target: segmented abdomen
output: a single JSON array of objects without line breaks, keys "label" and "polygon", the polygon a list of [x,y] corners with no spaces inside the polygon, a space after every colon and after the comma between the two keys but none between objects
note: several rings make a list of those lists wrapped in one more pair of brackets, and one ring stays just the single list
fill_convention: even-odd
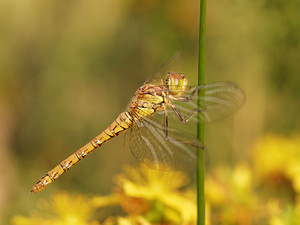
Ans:
[{"label": "segmented abdomen", "polygon": [[74,153],[64,160],[61,163],[51,170],[35,184],[31,191],[35,193],[38,192],[54,181],[78,162],[92,152],[98,147],[131,127],[133,123],[133,118],[129,112],[123,112],[116,118],[112,124],[108,126],[105,130],[93,139],[88,143],[79,149]]}]

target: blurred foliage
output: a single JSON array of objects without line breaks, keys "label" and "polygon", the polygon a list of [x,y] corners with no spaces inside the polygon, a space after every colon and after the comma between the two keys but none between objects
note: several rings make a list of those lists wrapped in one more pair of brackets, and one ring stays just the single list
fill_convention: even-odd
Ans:
[{"label": "blurred foliage", "polygon": [[[269,134],[256,141],[252,148],[253,153],[251,163],[239,163],[233,167],[225,166],[217,166],[207,173],[205,185],[206,203],[206,224],[249,225],[256,224],[265,225],[293,225],[298,223],[300,219],[300,196],[299,179],[300,151],[295,151],[300,148],[300,134],[287,137]],[[126,225],[163,225],[196,224],[196,198],[194,189],[190,189],[188,176],[181,172],[166,172],[156,171],[142,165],[138,167],[126,166],[121,174],[114,177],[117,185],[114,189],[113,193],[105,196],[89,196],[81,194],[60,193],[52,196],[50,200],[38,199],[38,210],[31,210],[30,217],[15,215],[12,220],[12,225],[65,224],[84,224],[95,225],[100,224],[109,225],[113,224]],[[283,150],[286,154],[279,158]]]},{"label": "blurred foliage", "polygon": [[253,224],[286,225],[295,225],[299,223],[300,219],[299,207],[300,207],[299,171],[300,159],[300,138],[299,133],[288,136],[283,136],[272,134],[265,135],[257,140],[251,148],[252,155],[250,163],[242,163],[238,164],[232,168],[227,166],[219,166],[213,169],[206,178],[206,195],[209,212],[210,224],[220,224],[249,225]]},{"label": "blurred foliage", "polygon": [[[119,138],[102,147],[99,153],[85,160],[45,192],[35,196],[28,195],[29,190],[39,177],[100,132],[123,110],[136,89],[168,59],[175,51],[180,50],[183,56],[182,72],[186,74],[192,84],[196,84],[199,1],[167,0],[150,0],[146,1],[130,0],[75,1],[0,0],[0,150],[2,161],[0,165],[0,224],[3,216],[6,225],[11,216],[28,212],[39,198],[50,198],[58,190],[70,190],[82,193],[110,193],[113,185],[111,177],[121,172],[122,165],[135,162],[128,151],[123,151],[123,141]],[[299,109],[300,81],[299,71],[300,9],[299,0],[282,1],[274,0],[257,1],[217,0],[207,3],[206,77],[208,81],[231,80],[237,83],[244,89],[247,96],[246,105],[236,117],[207,126],[206,142],[208,153],[208,180],[208,185],[220,182],[218,176],[237,179],[225,185],[227,193],[236,193],[227,202],[242,210],[240,216],[252,212],[254,203],[263,201],[261,191],[272,197],[281,196],[280,200],[270,201],[264,212],[270,213],[270,225],[291,224],[299,216],[298,195],[299,183],[296,179],[298,156],[297,149],[277,152],[270,147],[268,153],[256,155],[252,162],[255,172],[249,164],[256,148],[248,149],[260,137],[262,143],[271,139],[283,143],[296,139],[290,135],[300,129]],[[228,221],[233,221],[234,211],[225,212],[220,209],[216,212],[212,203],[223,202],[222,190],[207,208],[211,218],[219,213],[229,216]],[[272,164],[278,169],[263,177],[263,169],[272,169]],[[144,217],[131,217],[127,220],[136,220],[147,225]],[[267,192],[269,183],[274,182],[274,191]],[[253,200],[240,196],[244,190]],[[276,133],[284,136],[269,136],[264,133]],[[277,185],[285,191],[281,194],[277,190]],[[120,218],[116,220],[126,223],[126,219]],[[282,199],[286,199],[285,205],[281,206]],[[289,159],[289,153],[295,157]],[[192,175],[191,184],[195,183]],[[213,179],[212,174],[218,175]]]},{"label": "blurred foliage", "polygon": [[112,194],[105,196],[95,196],[91,197],[81,194],[60,193],[55,195],[50,200],[39,200],[38,206],[38,210],[32,211],[32,215],[29,217],[18,215],[12,219],[12,225],[36,225],[47,224],[60,225],[67,224],[82,225],[87,224],[92,225],[103,224],[107,225],[118,224],[122,225],[131,224],[141,225],[160,224],[195,224],[196,220],[196,206],[195,195],[191,191],[187,189],[188,177],[184,174],[180,172],[161,172],[153,170],[142,165],[138,168],[127,166],[124,170],[124,172],[116,177],[117,186]]}]

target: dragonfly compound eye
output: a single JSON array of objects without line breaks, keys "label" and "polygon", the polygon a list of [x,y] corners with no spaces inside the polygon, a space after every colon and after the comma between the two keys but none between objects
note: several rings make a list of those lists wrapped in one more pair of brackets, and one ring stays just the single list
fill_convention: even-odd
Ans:
[{"label": "dragonfly compound eye", "polygon": [[169,72],[166,81],[166,85],[168,88],[171,94],[171,95],[178,96],[182,96],[184,93],[187,87],[188,83],[187,79],[184,76],[184,74],[175,72]]}]

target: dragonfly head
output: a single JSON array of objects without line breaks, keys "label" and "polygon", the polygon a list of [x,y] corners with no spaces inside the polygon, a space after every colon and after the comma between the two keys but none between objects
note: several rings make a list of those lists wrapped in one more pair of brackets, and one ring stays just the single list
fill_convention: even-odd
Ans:
[{"label": "dragonfly head", "polygon": [[175,72],[169,72],[167,77],[166,80],[166,85],[170,92],[170,94],[178,97],[183,96],[184,93],[188,85],[188,81],[185,77],[184,74]]}]

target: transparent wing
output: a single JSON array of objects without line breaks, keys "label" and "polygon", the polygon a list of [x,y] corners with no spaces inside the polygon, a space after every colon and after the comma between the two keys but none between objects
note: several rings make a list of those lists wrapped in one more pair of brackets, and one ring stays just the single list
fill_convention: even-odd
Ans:
[{"label": "transparent wing", "polygon": [[[125,133],[125,143],[129,146],[132,153],[140,162],[145,163],[148,167],[156,169],[165,170],[171,167],[174,168],[178,168],[185,165],[189,165],[187,163],[195,160],[196,156],[196,147],[202,147],[200,141],[192,135],[191,135],[186,132],[184,134],[177,130],[168,128],[168,140],[166,137],[163,123],[157,121],[152,117],[146,117],[136,122],[135,123],[132,128]],[[178,136],[181,139],[177,139]]]},{"label": "transparent wing", "polygon": [[146,80],[144,84],[150,83],[153,84],[165,84],[165,80],[167,76],[168,72],[173,71],[178,65],[181,58],[181,54],[180,51],[176,51],[161,67],[161,68]]},{"label": "transparent wing", "polygon": [[[172,101],[172,102],[178,110],[178,111],[184,115],[188,115],[195,109],[199,114],[200,122],[209,122],[221,119],[226,117],[232,114],[240,108],[244,104],[245,100],[245,95],[243,91],[235,84],[230,82],[216,82],[197,87],[191,87],[185,92],[185,96],[182,98],[187,98],[192,97],[191,101],[187,102],[184,102],[179,99],[176,102],[176,99]],[[199,89],[203,90],[204,94],[203,96],[197,96],[197,90]],[[191,120],[195,120],[198,116],[194,116]],[[195,92],[194,96],[191,95]],[[199,101],[199,107],[198,104],[198,99]]]},{"label": "transparent wing", "polygon": [[[204,148],[197,138],[190,134],[184,129],[190,125],[196,124],[197,115],[199,112],[199,117],[202,122],[208,122],[223,118],[231,114],[239,108],[244,103],[245,99],[243,91],[234,84],[229,82],[218,82],[196,87],[192,87],[187,90],[185,96],[172,99],[172,103],[183,117],[188,117],[192,115],[187,123],[181,123],[172,107],[168,106],[166,111],[158,111],[152,116],[148,117],[144,117],[136,121],[130,130],[125,133],[125,143],[129,146],[132,153],[137,159],[151,168],[160,169],[164,170],[170,167],[177,168],[190,162],[195,160],[196,156],[196,147]],[[166,137],[164,121],[164,113],[167,113],[169,124],[167,128],[168,132],[168,138]],[[197,96],[197,90],[201,88],[204,92],[204,96]],[[197,105],[198,99],[200,102],[200,106]],[[184,101],[189,98],[191,101]]]}]

